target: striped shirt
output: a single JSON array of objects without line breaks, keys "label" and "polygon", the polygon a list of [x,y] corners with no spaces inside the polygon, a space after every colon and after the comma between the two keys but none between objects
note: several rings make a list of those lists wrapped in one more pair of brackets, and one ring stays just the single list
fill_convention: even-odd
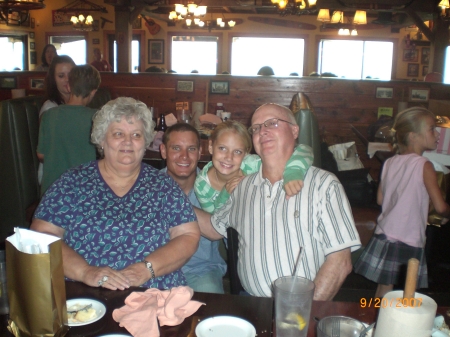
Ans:
[{"label": "striped shirt", "polygon": [[314,280],[327,255],[348,248],[354,251],[361,246],[358,233],[355,226],[350,206],[342,185],[333,174],[312,166],[307,172],[302,191],[287,201],[282,179],[273,185],[262,177],[262,170],[245,178],[233,192],[225,206],[213,215],[211,221],[215,229],[226,237],[226,228],[230,226],[239,232],[238,271],[243,288],[252,295],[268,297],[272,296],[272,282],[281,276],[292,275],[301,247],[306,248],[300,267],[299,275]]},{"label": "striped shirt", "polygon": [[[215,190],[211,185],[208,176],[208,172],[213,165],[210,161],[197,176],[194,186],[195,193],[203,210],[211,214],[224,205],[230,196],[225,187],[220,191]],[[314,159],[314,155],[311,147],[300,143],[294,150],[293,154],[287,162],[283,176],[284,181],[288,182],[296,180],[303,180],[307,171],[312,164]],[[247,155],[242,162],[240,167],[244,175],[252,174],[257,172],[261,166],[261,158],[257,155]]]}]

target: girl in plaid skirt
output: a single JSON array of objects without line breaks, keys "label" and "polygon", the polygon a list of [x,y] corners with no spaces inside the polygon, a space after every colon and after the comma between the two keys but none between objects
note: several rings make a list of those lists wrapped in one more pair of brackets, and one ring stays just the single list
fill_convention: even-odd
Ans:
[{"label": "girl in plaid skirt", "polygon": [[438,185],[436,173],[432,163],[422,156],[424,151],[436,149],[439,137],[435,124],[435,116],[429,110],[419,107],[413,107],[398,113],[395,119],[392,131],[393,135],[393,145],[396,155],[388,159],[384,164],[377,195],[377,201],[382,208],[374,234],[355,265],[355,271],[378,284],[375,296],[382,297],[393,289],[393,285],[404,280],[400,278],[406,268],[407,262],[410,258],[417,258],[420,262],[418,281],[418,288],[428,287],[427,268],[424,254],[425,234],[430,198],[437,213],[445,218],[450,217],[450,207],[443,198]]}]

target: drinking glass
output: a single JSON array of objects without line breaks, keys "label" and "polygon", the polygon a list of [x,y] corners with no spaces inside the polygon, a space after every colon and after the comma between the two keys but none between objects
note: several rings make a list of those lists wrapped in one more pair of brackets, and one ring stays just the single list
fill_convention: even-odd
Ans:
[{"label": "drinking glass", "polygon": [[275,299],[276,333],[277,337],[306,337],[307,335],[313,297],[315,286],[313,282],[305,278],[298,276],[286,276],[278,278],[274,283]]}]

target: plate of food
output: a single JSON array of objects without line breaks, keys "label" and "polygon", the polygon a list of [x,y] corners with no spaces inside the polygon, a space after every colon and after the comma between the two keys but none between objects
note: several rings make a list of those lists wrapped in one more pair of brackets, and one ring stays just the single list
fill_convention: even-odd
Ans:
[{"label": "plate of food", "polygon": [[79,298],[75,299],[66,300],[68,320],[69,326],[81,326],[85,325],[90,324],[99,320],[104,316],[106,312],[106,308],[104,304],[96,300],[87,298]]},{"label": "plate of food", "polygon": [[229,336],[238,337],[256,337],[256,331],[253,325],[247,321],[243,319],[237,317],[231,316],[214,316],[201,321],[196,327],[195,332],[198,337],[231,337]]}]

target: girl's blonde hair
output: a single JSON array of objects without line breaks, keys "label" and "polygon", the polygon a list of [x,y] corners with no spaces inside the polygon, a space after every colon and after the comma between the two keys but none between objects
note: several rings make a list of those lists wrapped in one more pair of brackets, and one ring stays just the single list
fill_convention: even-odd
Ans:
[{"label": "girl's blonde hair", "polygon": [[246,127],[242,123],[232,120],[228,120],[224,122],[217,125],[213,132],[211,134],[210,139],[213,145],[217,139],[223,132],[228,131],[232,131],[236,133],[240,137],[243,142],[245,147],[245,150],[248,154],[252,148],[252,141]]},{"label": "girl's blonde hair", "polygon": [[422,132],[422,128],[425,117],[429,116],[430,117],[435,118],[435,116],[432,112],[425,108],[421,107],[413,107],[402,111],[396,115],[393,126],[391,130],[393,138],[392,144],[395,152],[399,153],[401,149],[408,146],[408,137],[411,132],[418,133]]}]

